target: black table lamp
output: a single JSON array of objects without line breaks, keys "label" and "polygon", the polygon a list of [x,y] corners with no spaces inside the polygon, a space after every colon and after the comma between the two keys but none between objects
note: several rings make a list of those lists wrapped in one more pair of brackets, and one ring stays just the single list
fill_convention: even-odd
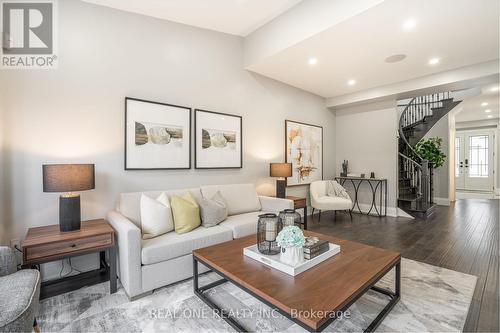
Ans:
[{"label": "black table lamp", "polygon": [[72,192],[90,190],[95,188],[95,177],[94,164],[51,164],[47,165],[43,165],[43,192],[66,192],[60,195],[59,200],[59,218],[60,232],[68,231],[79,230],[81,222],[80,195]]},{"label": "black table lamp", "polygon": [[270,163],[270,177],[278,177],[276,184],[276,197],[281,198],[285,198],[286,184],[286,177],[292,177],[292,163]]}]

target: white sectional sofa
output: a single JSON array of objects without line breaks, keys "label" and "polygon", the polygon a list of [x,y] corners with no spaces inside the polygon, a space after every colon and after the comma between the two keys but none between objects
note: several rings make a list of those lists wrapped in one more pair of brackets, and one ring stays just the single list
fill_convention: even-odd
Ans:
[{"label": "white sectional sofa", "polygon": [[[285,209],[293,209],[293,202],[290,200],[258,196],[254,184],[234,184],[232,185],[212,185],[189,189],[124,193],[120,194],[116,209],[108,213],[107,219],[116,231],[118,247],[118,272],[120,281],[128,296],[131,300],[151,292],[155,289],[187,278],[192,277],[192,250],[247,236],[252,234],[256,234],[258,215],[267,212],[278,212]],[[174,195],[184,195],[188,190],[196,198],[204,197],[211,198],[218,190],[226,200],[228,208],[228,218],[217,226],[206,228],[201,226],[190,232],[183,234],[178,234],[173,231],[151,239],[143,240],[141,232],[140,209],[140,200],[142,193],[154,199],[164,192],[169,196]]]}]

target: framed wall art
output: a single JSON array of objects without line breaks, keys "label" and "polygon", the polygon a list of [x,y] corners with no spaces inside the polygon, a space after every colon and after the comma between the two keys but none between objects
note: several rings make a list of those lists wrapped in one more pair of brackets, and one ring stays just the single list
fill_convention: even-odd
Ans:
[{"label": "framed wall art", "polygon": [[125,170],[150,170],[173,169],[191,169],[191,108],[163,103],[156,102],[126,97],[125,102]]},{"label": "framed wall art", "polygon": [[196,109],[195,112],[195,169],[201,169],[242,168],[242,117],[235,115]]},{"label": "framed wall art", "polygon": [[289,120],[285,120],[285,147],[286,163],[292,163],[292,177],[287,178],[287,185],[292,186],[309,184],[314,181],[323,179],[323,127]]}]

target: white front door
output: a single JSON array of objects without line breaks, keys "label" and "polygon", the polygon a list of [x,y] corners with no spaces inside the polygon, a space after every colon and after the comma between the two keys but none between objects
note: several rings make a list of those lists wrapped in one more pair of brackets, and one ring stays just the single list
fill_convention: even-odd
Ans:
[{"label": "white front door", "polygon": [[494,164],[493,160],[494,144],[494,132],[491,130],[474,130],[472,131],[463,131],[457,132],[455,143],[455,165],[456,187],[458,189],[485,191],[492,192],[494,185]]}]

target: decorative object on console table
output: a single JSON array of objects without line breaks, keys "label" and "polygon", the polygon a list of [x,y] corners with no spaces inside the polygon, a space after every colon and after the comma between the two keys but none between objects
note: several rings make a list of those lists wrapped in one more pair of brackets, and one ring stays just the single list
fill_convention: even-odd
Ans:
[{"label": "decorative object on console table", "polygon": [[210,111],[195,109],[195,169],[219,169],[242,168],[242,152],[243,148],[242,141],[242,117],[237,115],[228,114]]},{"label": "decorative object on console table", "polygon": [[375,173],[373,172],[371,172],[370,177],[370,178],[374,179],[372,178],[375,178]]},{"label": "decorative object on console table", "polygon": [[[50,297],[96,283],[99,283],[110,280],[110,293],[116,292],[117,288],[115,231],[105,219],[85,221],[81,222],[81,229],[73,232],[61,232],[57,225],[30,228],[21,244],[23,253],[23,268],[39,267],[40,264],[95,252],[100,252],[100,268],[95,270],[41,283],[41,298]],[[108,252],[109,266],[105,261],[105,252]]]},{"label": "decorative object on console table", "polygon": [[125,170],[191,169],[191,108],[163,103],[149,101],[126,97],[125,102]]},{"label": "decorative object on console table", "polygon": [[276,181],[276,198],[285,198],[286,194],[286,190],[287,182],[286,178],[292,176],[292,163],[270,163],[270,177],[279,177]]},{"label": "decorative object on console table", "polygon": [[346,177],[348,173],[348,160],[344,160],[342,164],[342,170],[343,170],[340,175],[344,177]]},{"label": "decorative object on console table", "polygon": [[292,175],[288,180],[288,186],[307,185],[313,181],[323,179],[323,127],[294,121],[285,120],[285,150],[286,162],[292,163]]},{"label": "decorative object on console table", "polygon": [[61,232],[79,230],[81,221],[80,195],[72,192],[91,190],[95,188],[95,169],[94,164],[50,164],[42,166],[43,178],[43,192],[67,192],[59,197],[59,227]]},{"label": "decorative object on console table", "polygon": [[280,232],[276,240],[278,244],[281,248],[280,257],[280,261],[291,266],[296,266],[304,261],[304,257],[303,246],[305,242],[305,238],[300,228],[296,226],[285,226]]},{"label": "decorative object on console table", "polygon": [[300,214],[295,211],[295,209],[285,209],[279,213],[279,217],[283,226],[283,227],[297,225],[295,224],[301,225],[302,223],[302,218]]},{"label": "decorative object on console table", "polygon": [[257,216],[258,218],[257,243],[259,252],[265,254],[272,255],[280,253],[280,249],[278,244],[276,240],[278,234],[282,229],[283,226],[281,221],[276,214],[268,213]]}]

